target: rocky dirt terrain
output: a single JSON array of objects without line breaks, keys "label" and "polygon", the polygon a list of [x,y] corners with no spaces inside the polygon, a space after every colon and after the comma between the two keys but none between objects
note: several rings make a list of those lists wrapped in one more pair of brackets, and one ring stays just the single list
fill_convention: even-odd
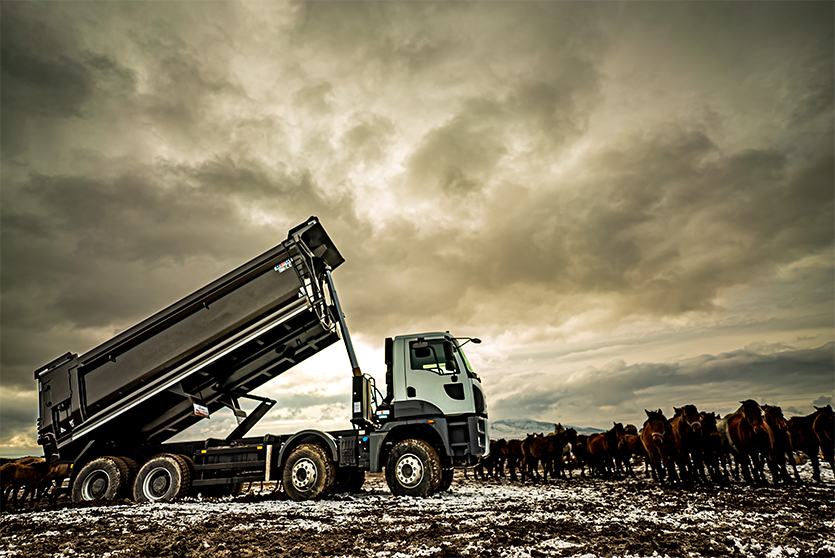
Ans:
[{"label": "rocky dirt terrain", "polygon": [[62,499],[56,504],[38,504],[35,510],[7,511],[0,522],[0,557],[283,556],[313,555],[388,558],[411,556],[563,556],[591,558],[601,556],[753,556],[780,557],[835,556],[835,487],[829,469],[823,470],[829,483],[790,487],[755,487],[743,485],[689,489],[663,488],[645,479],[618,481],[576,478],[552,484],[518,484],[506,480],[476,481],[459,473],[450,492],[423,499],[391,497],[380,475],[369,476],[362,494],[333,496],[318,502],[292,502],[255,484],[245,496],[140,505],[119,501],[107,506],[74,506]]}]

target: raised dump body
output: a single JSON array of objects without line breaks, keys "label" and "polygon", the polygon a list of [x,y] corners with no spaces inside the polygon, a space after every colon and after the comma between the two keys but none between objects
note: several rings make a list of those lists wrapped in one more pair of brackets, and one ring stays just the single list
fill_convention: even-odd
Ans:
[{"label": "raised dump body", "polygon": [[81,356],[70,352],[34,372],[39,385],[39,439],[49,459],[79,461],[84,454],[92,455],[106,452],[131,454],[137,446],[159,444],[195,424],[204,415],[229,406],[239,417],[240,427],[230,436],[242,438],[274,402],[259,398],[263,404],[251,416],[240,422],[246,414],[239,410],[238,399],[338,340],[336,315],[330,295],[326,295],[326,268],[334,269],[344,261],[315,216],[289,232],[287,240]]}]

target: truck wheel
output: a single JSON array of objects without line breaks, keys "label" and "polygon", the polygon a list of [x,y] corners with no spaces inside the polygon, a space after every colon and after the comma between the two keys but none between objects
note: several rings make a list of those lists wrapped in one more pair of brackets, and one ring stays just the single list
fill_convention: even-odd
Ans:
[{"label": "truck wheel", "polygon": [[450,487],[453,481],[454,477],[454,470],[452,467],[443,469],[441,478],[441,482],[438,488],[437,492],[443,492],[447,491]]},{"label": "truck wheel", "polygon": [[128,498],[132,498],[132,487],[139,470],[139,466],[135,460],[128,457],[120,456],[114,459],[116,459],[124,463],[127,471],[127,476],[123,491],[121,496]]},{"label": "truck wheel", "polygon": [[392,450],[388,458],[385,473],[387,483],[392,494],[399,496],[426,496],[437,490],[441,483],[441,462],[436,451],[427,443],[421,440],[413,439],[408,439],[397,443]]},{"label": "truck wheel", "polygon": [[71,490],[71,498],[74,503],[90,501],[112,500],[120,496],[127,484],[129,474],[126,464],[117,458],[107,456],[96,459],[86,464],[81,470],[73,482]]},{"label": "truck wheel", "polygon": [[293,450],[285,464],[282,477],[284,487],[288,496],[295,501],[309,500],[323,496],[333,488],[335,481],[335,468],[331,460],[323,449],[315,444],[302,444]]},{"label": "truck wheel", "polygon": [[186,494],[191,484],[190,472],[185,462],[170,454],[163,454],[150,459],[140,468],[133,486],[133,498],[138,502],[170,501],[180,498]]}]

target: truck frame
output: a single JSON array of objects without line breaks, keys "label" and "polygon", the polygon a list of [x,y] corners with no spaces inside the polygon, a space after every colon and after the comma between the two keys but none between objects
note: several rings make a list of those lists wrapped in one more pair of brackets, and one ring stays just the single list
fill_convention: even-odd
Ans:
[{"label": "truck frame", "polygon": [[[316,499],[333,492],[360,490],[367,472],[385,472],[386,482],[394,495],[424,496],[449,488],[455,467],[473,465],[489,451],[486,402],[480,379],[472,369],[461,346],[478,338],[456,338],[447,332],[428,332],[385,339],[386,396],[378,391],[373,378],[360,370],[331,273],[345,261],[315,216],[289,231],[287,240],[82,355],[69,352],[34,371],[39,391],[38,439],[49,462],[72,464],[71,491],[73,502],[129,498],[142,502],[178,499],[189,494],[220,495],[237,493],[245,482],[278,481],[292,500]],[[342,338],[352,368],[351,428],[337,431],[305,430],[289,434],[246,437],[249,432],[277,402],[254,394],[255,389]],[[169,439],[226,407],[236,416],[238,425],[227,437],[173,443]],[[259,402],[249,415],[240,408],[241,398]]]}]

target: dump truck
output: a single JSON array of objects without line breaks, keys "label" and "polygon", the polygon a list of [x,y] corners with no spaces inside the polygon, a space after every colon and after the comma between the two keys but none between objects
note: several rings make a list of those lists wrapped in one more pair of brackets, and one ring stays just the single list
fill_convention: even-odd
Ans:
[{"label": "dump truck", "polygon": [[[455,467],[473,465],[489,451],[486,401],[480,379],[465,356],[462,346],[478,338],[456,337],[445,331],[396,336],[385,340],[385,395],[377,388],[373,377],[361,371],[331,275],[345,260],[315,216],[289,231],[287,238],[278,245],[80,356],[71,351],[34,371],[39,391],[38,441],[50,463],[71,463],[71,494],[74,502],[128,498],[141,502],[174,500],[189,495],[237,494],[246,483],[276,481],[292,500],[316,499],[331,493],[360,490],[367,472],[384,474],[393,495],[425,496],[449,488]],[[341,339],[346,348],[352,381],[349,429],[334,431],[307,429],[298,432],[246,437],[277,401],[254,393],[258,388]],[[235,417],[237,426],[225,437],[180,442],[171,439],[214,414],[229,412]],[[241,408],[241,399],[258,403],[249,414]]]}]

